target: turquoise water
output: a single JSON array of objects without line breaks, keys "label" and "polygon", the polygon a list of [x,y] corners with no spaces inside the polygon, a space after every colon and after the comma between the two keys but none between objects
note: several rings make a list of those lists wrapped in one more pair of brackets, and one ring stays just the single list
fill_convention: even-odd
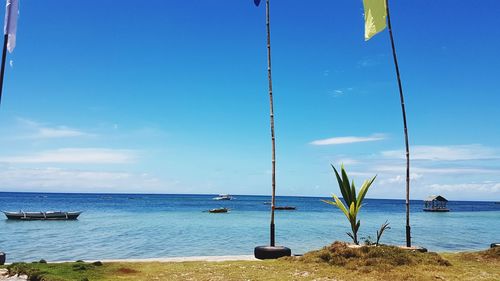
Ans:
[{"label": "turquoise water", "polygon": [[[0,210],[16,211],[21,209],[27,211],[51,210],[84,211],[78,221],[11,221],[0,217],[0,250],[7,253],[9,261],[31,261],[43,258],[50,261],[88,259],[148,258],[207,255],[252,255],[254,246],[267,244],[269,237],[269,205],[263,204],[270,199],[264,196],[236,196],[235,200],[221,202],[212,200],[213,195],[63,194],[17,193],[0,193]],[[421,211],[422,201],[414,201],[412,205],[411,225],[414,244],[423,246],[433,251],[454,251],[484,249],[491,243],[500,241],[500,205],[492,202],[450,202],[449,206],[452,211],[448,213],[426,213]],[[304,197],[278,197],[278,205],[297,205],[297,211],[276,211],[276,242],[291,248],[293,253],[298,254],[321,247],[336,240],[349,240],[345,232],[349,231],[347,220],[336,208],[321,202],[320,198]],[[388,220],[392,228],[384,234],[381,242],[404,245],[405,204],[403,200],[390,200],[368,199],[361,212],[360,237],[374,236],[380,224]],[[229,207],[231,211],[226,214],[211,214],[203,211],[221,206]]]}]

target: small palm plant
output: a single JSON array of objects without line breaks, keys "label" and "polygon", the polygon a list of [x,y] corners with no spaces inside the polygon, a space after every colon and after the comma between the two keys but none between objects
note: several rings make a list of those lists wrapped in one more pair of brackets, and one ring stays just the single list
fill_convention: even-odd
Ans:
[{"label": "small palm plant", "polygon": [[369,188],[374,181],[376,176],[371,179],[364,182],[360,190],[358,195],[356,195],[356,189],[354,184],[354,180],[351,184],[343,165],[341,167],[341,176],[332,164],[332,167],[335,173],[344,202],[345,200],[346,206],[334,193],[333,197],[334,201],[326,200],[321,200],[324,202],[335,206],[339,208],[345,215],[349,221],[351,225],[352,233],[347,233],[349,237],[351,237],[353,241],[356,245],[359,245],[358,238],[357,234],[360,226],[360,222],[357,218],[357,215],[362,207],[362,203]]},{"label": "small palm plant", "polygon": [[389,224],[387,220],[384,224],[383,223],[378,231],[377,229],[377,236],[375,245],[378,246],[383,233],[384,233],[385,230],[391,229],[391,226],[390,228]]}]

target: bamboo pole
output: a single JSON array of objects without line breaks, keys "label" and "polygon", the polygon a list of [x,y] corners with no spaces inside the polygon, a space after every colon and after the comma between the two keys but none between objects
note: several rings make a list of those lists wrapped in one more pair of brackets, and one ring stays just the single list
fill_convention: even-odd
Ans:
[{"label": "bamboo pole", "polygon": [[4,37],[4,41],[2,54],[2,58],[0,70],[0,104],[1,104],[3,89],[4,76],[5,70],[7,45],[8,43],[8,34],[5,34]]},{"label": "bamboo pole", "polygon": [[275,246],[275,204],[276,182],[276,155],[275,140],[274,117],[273,95],[272,84],[272,79],[271,56],[271,48],[270,25],[270,0],[266,0],[266,20],[267,42],[267,52],[268,74],[268,81],[270,104],[270,127],[271,131],[272,151],[272,191],[271,210],[270,233],[270,246]]},{"label": "bamboo pole", "polygon": [[408,135],[406,114],[404,98],[398,63],[392,29],[390,18],[389,5],[389,0],[385,0],[386,2],[387,21],[390,37],[393,56],[396,72],[397,78],[400,97],[404,129],[405,140],[406,156],[406,246],[411,248],[411,238],[410,215],[410,203],[409,199],[410,187],[410,161],[409,140]]},{"label": "bamboo pole", "polygon": [[7,53],[7,48],[9,39],[10,25],[10,19],[12,11],[12,3],[7,2],[6,8],[5,29],[4,40],[2,54],[2,59],[0,69],[0,105],[1,103],[2,96],[3,90],[3,84],[4,80],[5,68]]}]

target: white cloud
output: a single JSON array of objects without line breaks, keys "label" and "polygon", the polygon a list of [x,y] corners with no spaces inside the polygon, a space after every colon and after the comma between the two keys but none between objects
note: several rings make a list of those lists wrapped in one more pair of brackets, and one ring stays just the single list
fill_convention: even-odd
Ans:
[{"label": "white cloud", "polygon": [[77,164],[120,164],[133,162],[135,158],[135,152],[130,150],[107,149],[99,148],[63,148],[61,149],[45,151],[29,155],[0,157],[0,162],[13,163],[54,163]]},{"label": "white cloud", "polygon": [[339,89],[333,91],[333,95],[336,97],[343,95],[344,95],[345,92],[343,90]]},{"label": "white cloud", "polygon": [[364,59],[359,61],[358,61],[357,65],[360,67],[367,67],[375,65],[375,62],[372,60],[368,59]]},{"label": "white cloud", "polygon": [[336,163],[339,165],[344,164],[342,165],[348,166],[355,165],[359,163],[359,161],[355,159],[351,158],[342,158],[331,161],[331,162]]},{"label": "white cloud", "polygon": [[[405,183],[406,181],[406,176],[402,175],[397,175],[384,180],[380,180],[380,184],[391,183]],[[410,176],[410,180],[413,181],[421,179],[424,176],[421,174],[415,173],[411,173]]]},{"label": "white cloud", "polygon": [[357,66],[362,68],[371,67],[379,64],[380,62],[380,61],[379,57],[369,57],[361,59],[357,62]]},{"label": "white cloud", "polygon": [[332,145],[347,144],[365,142],[369,142],[378,141],[386,139],[385,135],[379,134],[375,134],[367,137],[357,137],[353,136],[341,137],[335,137],[331,138],[312,141],[310,144],[319,146],[326,145]]},{"label": "white cloud", "polygon": [[[411,165],[410,170],[419,174],[460,174],[462,175],[467,174],[471,175],[478,174],[496,174],[500,173],[500,170],[495,168],[472,168],[450,167],[427,167]],[[405,163],[400,165],[383,165],[377,166],[373,169],[379,172],[386,172],[403,173],[406,169]]]},{"label": "white cloud", "polygon": [[332,90],[328,90],[328,94],[334,97],[335,98],[342,96],[351,92],[355,89],[351,87],[347,87],[347,88],[336,89]]},{"label": "white cloud", "polygon": [[[411,146],[411,194],[412,198],[424,198],[431,194],[440,194],[452,200],[500,200],[500,147],[490,147],[478,144],[471,144],[467,145],[435,146],[430,145],[424,146]],[[363,180],[377,174],[376,187],[370,191],[370,196],[381,198],[404,198],[405,194],[404,190],[406,165],[404,157],[404,150],[390,150],[372,154],[360,153],[336,155],[324,158],[337,165],[343,159],[347,159],[349,175]]]},{"label": "white cloud", "polygon": [[158,179],[147,174],[137,174],[125,172],[116,172],[94,171],[77,170],[54,168],[28,169],[18,169],[12,168],[0,171],[0,186],[4,189],[14,189],[20,191],[38,191],[77,192],[124,192],[131,191],[136,192],[140,191],[144,192],[151,191],[161,192],[166,186]]},{"label": "white cloud", "polygon": [[30,133],[22,138],[35,139],[65,138],[78,137],[87,136],[91,136],[93,135],[76,129],[65,126],[58,126],[50,127],[29,119],[19,118],[17,119]]},{"label": "white cloud", "polygon": [[40,126],[40,123],[37,122],[30,119],[19,117],[17,117],[17,122],[21,123],[22,125],[34,127],[36,126]]},{"label": "white cloud", "polygon": [[65,127],[60,127],[56,128],[39,128],[38,130],[38,134],[34,135],[35,138],[58,138],[71,137],[86,136],[90,134],[88,134],[78,130],[72,129]]},{"label": "white cloud", "polygon": [[[416,160],[449,161],[470,160],[495,159],[500,159],[500,154],[498,150],[478,144],[472,144],[470,145],[435,146],[429,146],[419,145],[410,147],[410,155],[411,159]],[[405,152],[402,150],[390,150],[388,151],[383,151],[382,156],[386,158],[405,158]]]},{"label": "white cloud", "polygon": [[433,184],[429,187],[435,191],[435,193],[446,192],[468,192],[472,193],[475,192],[492,193],[496,193],[500,192],[500,183],[488,182],[484,182],[480,183],[472,183],[450,184]]}]

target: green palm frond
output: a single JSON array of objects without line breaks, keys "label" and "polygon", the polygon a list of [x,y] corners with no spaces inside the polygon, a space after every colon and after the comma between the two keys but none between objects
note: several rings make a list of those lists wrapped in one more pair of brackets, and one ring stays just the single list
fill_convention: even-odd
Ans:
[{"label": "green palm frond", "polygon": [[[342,196],[342,197],[346,203],[346,204],[350,205],[349,201],[351,196],[350,194],[350,190],[349,188],[345,189],[344,186],[344,182],[343,180],[334,166],[332,164],[332,167],[335,173]],[[343,170],[343,165],[342,168]]]},{"label": "green palm frond", "polygon": [[351,202],[355,204],[357,204],[356,195],[356,191],[354,183],[354,179],[351,184]]},{"label": "green palm frond", "polygon": [[360,225],[360,220],[357,220],[357,216],[363,204],[362,204],[368,190],[373,183],[376,178],[376,176],[364,182],[358,194],[356,194],[356,189],[354,181],[350,182],[349,178],[345,169],[342,164],[340,174],[337,170],[333,165],[331,165],[333,169],[338,182],[339,188],[345,203],[345,205],[335,194],[333,197],[334,201],[328,200],[320,200],[328,204],[335,206],[341,210],[350,222],[351,226],[352,233],[347,233],[353,240],[355,244],[359,244],[357,238],[357,233],[359,229]]},{"label": "green palm frond", "polygon": [[355,195],[352,194],[352,191],[350,185],[349,179],[347,174],[345,170],[343,164],[341,167],[341,171],[343,183],[343,188],[346,192],[348,194],[347,198],[344,198],[344,200],[346,200],[347,205],[351,205],[351,202],[356,201],[353,199]]},{"label": "green palm frond", "polygon": [[357,211],[358,209],[358,212],[362,205],[362,201],[363,201],[369,188],[376,178],[376,176],[375,176],[370,180],[366,180],[363,184],[359,193],[357,200]]},{"label": "green palm frond", "polygon": [[388,221],[385,221],[385,223],[381,225],[380,229],[376,231],[377,236],[375,245],[376,244],[378,247],[381,237],[385,230],[391,229],[391,227],[389,225]]}]

